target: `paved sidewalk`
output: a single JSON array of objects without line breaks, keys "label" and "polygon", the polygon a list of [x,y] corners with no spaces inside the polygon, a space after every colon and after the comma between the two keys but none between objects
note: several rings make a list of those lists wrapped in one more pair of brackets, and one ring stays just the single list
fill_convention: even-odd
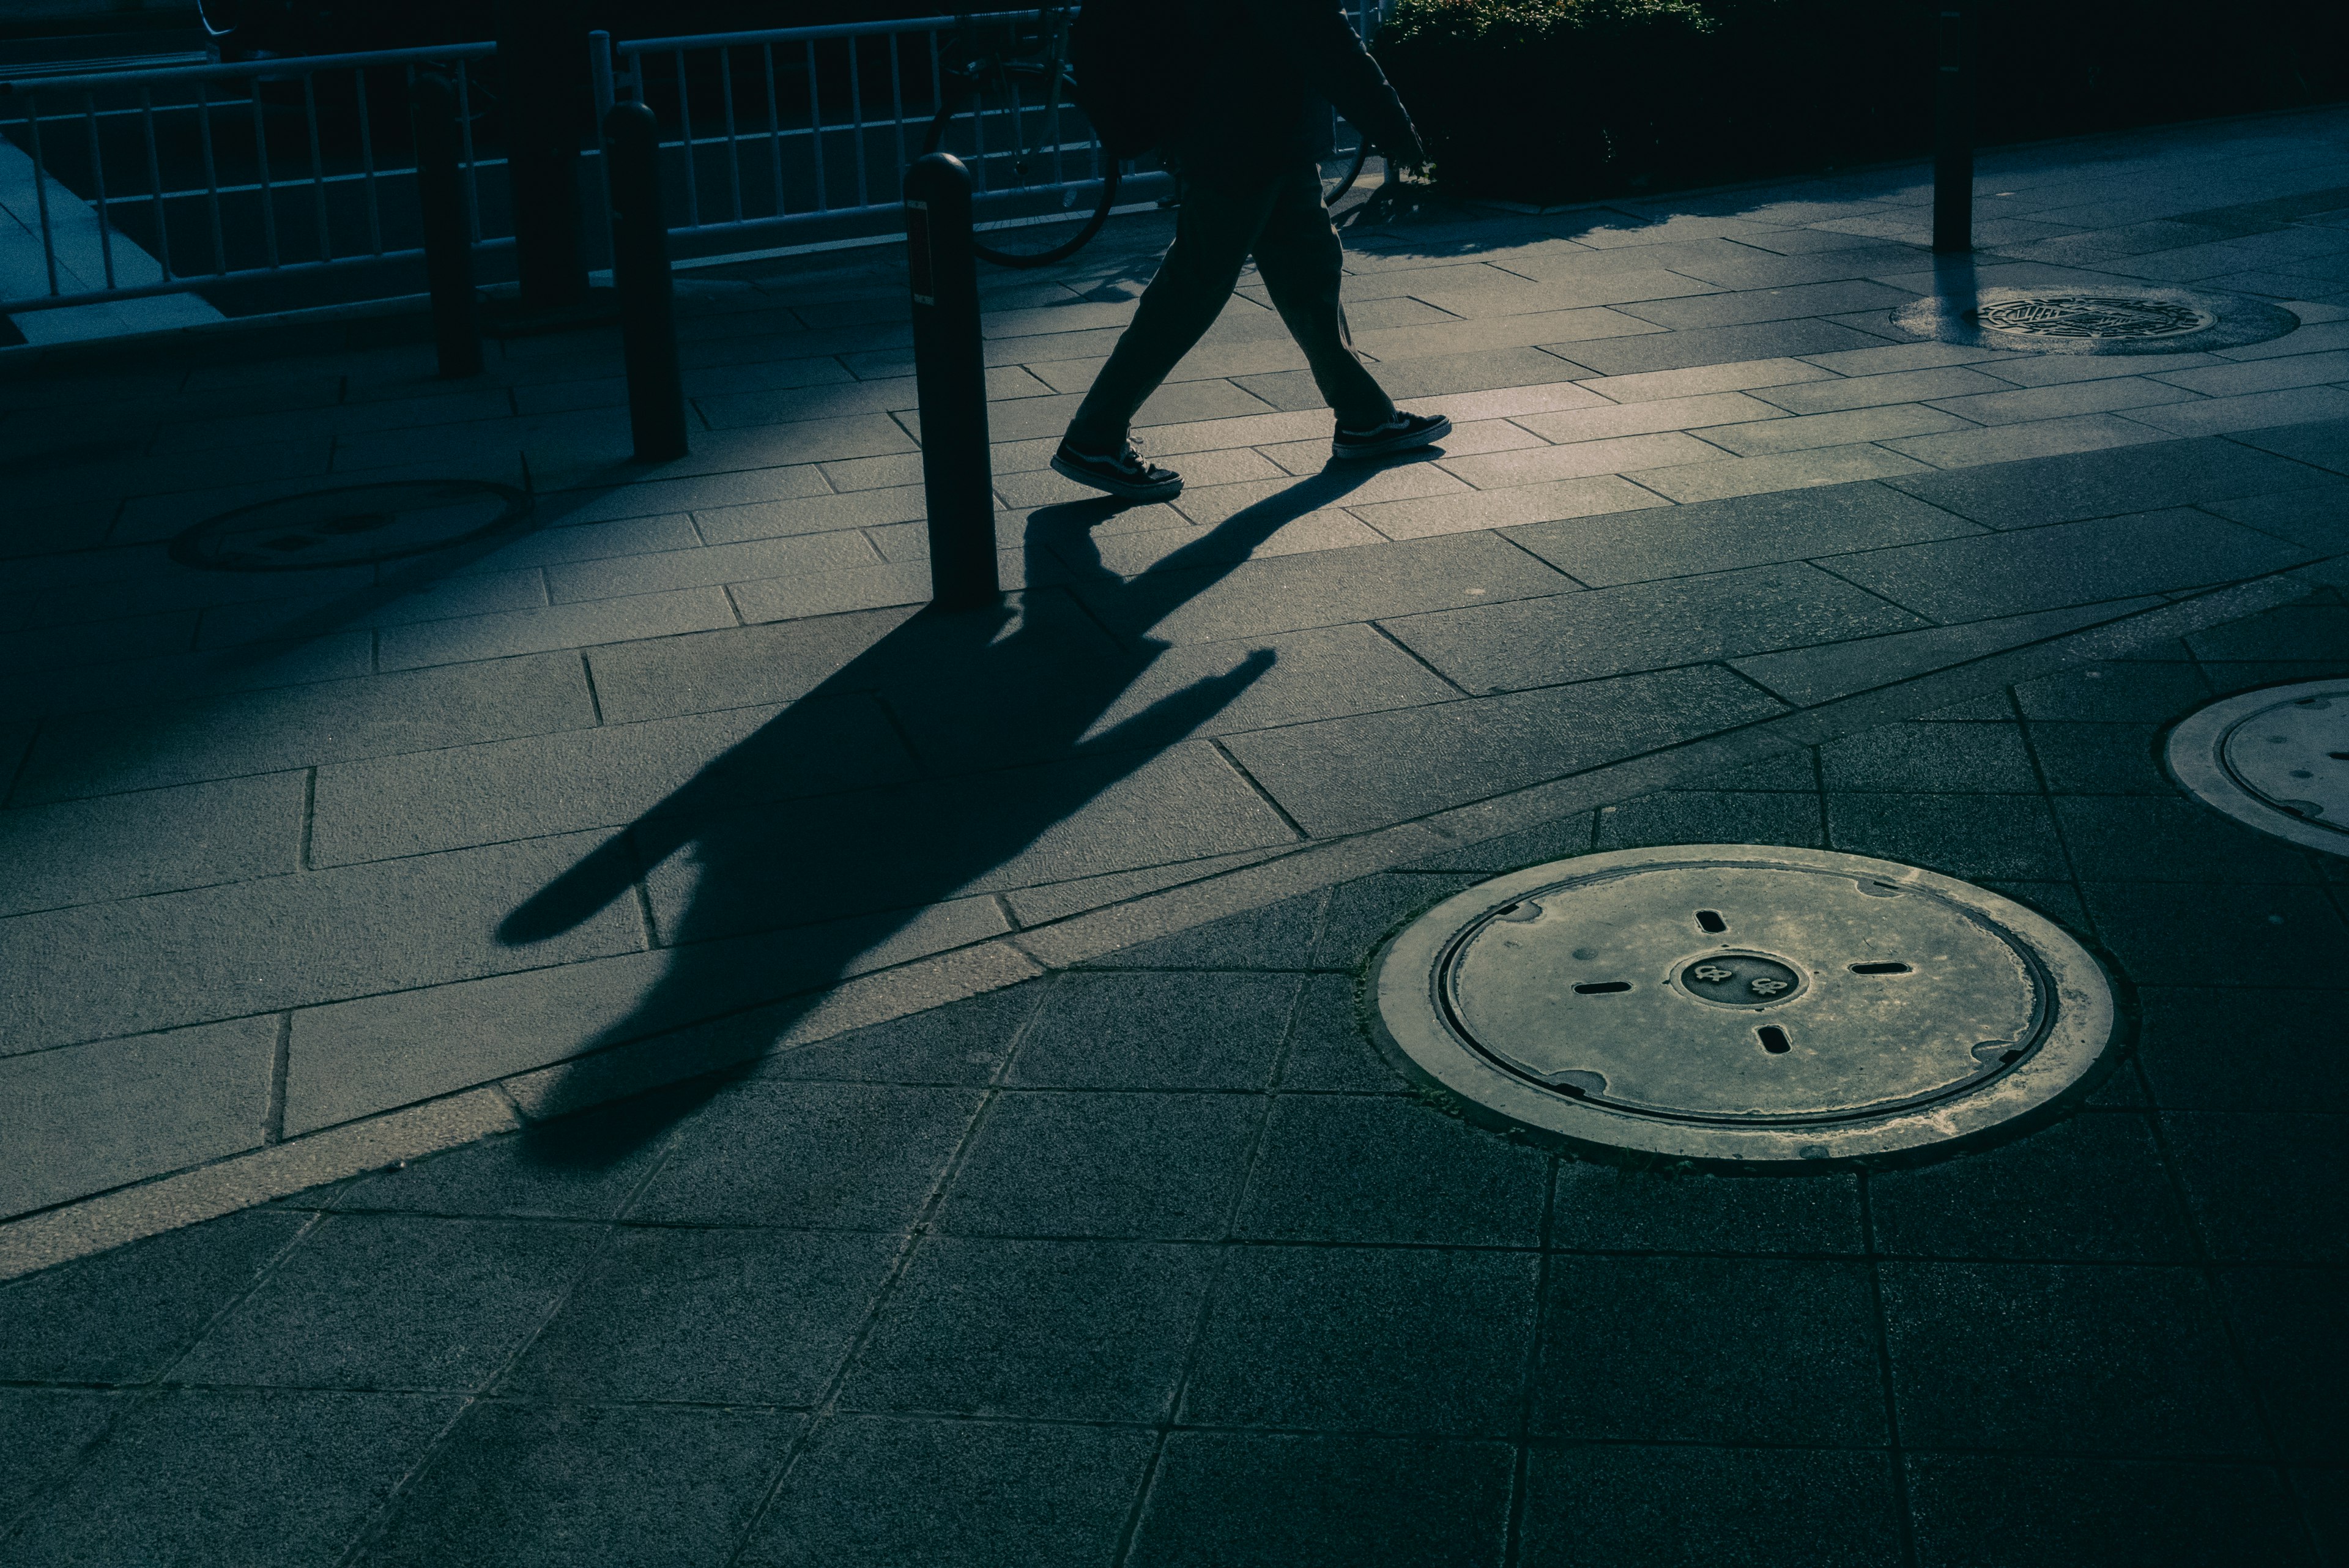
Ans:
[{"label": "paved sidewalk", "polygon": [[[2349,1561],[2349,1371],[2341,1329],[2349,1231],[2349,1090],[2338,1031],[2349,957],[2349,863],[2254,835],[2177,794],[2154,761],[2162,725],[2218,692],[2349,665],[2349,603],[2333,593],[1705,780],[1412,863],[769,1061],[732,1085],[587,1114],[161,1236],[0,1286],[0,1556],[13,1564],[802,1564],[852,1568],[1200,1564],[1854,1568],[2294,1568]],[[2133,1048],[2077,1112],[2002,1146],[1909,1169],[1736,1178],[1561,1158],[1459,1122],[1406,1089],[1355,1023],[1363,961],[1392,926],[1472,879],[1563,854],[1722,837],[1887,855],[1990,884],[2075,930],[2132,989]]]},{"label": "paved sidewalk", "polygon": [[[1440,453],[1374,470],[1325,469],[1329,417],[1253,284],[1144,414],[1146,443],[1191,482],[1176,504],[1120,511],[1083,498],[1043,468],[1053,437],[1128,315],[1165,223],[1126,220],[1059,273],[990,276],[988,323],[1004,578],[1019,589],[1001,614],[929,618],[904,291],[888,251],[749,265],[683,288],[694,455],[654,471],[630,464],[614,344],[594,334],[510,341],[481,381],[442,385],[417,344],[306,349],[202,335],[129,363],[0,356],[0,617],[14,681],[0,706],[0,1273],[1058,968],[1145,936],[1913,711],[2078,659],[2234,618],[2334,581],[2349,520],[2349,115],[2332,109],[1987,155],[1973,284],[2186,285],[2280,299],[2302,323],[2283,337],[2210,355],[2117,358],[2023,354],[1909,340],[1889,312],[1937,287],[1921,171],[1907,168],[1546,214],[1402,204],[1349,227],[1354,331],[1395,394],[1458,425]],[[452,475],[530,486],[536,526],[492,545],[340,573],[211,574],[171,566],[162,541],[243,502],[367,480]]]}]

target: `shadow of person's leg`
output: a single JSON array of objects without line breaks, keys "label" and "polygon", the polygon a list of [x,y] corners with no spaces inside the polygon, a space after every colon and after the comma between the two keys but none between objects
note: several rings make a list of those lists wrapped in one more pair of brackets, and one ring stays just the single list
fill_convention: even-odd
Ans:
[{"label": "shadow of person's leg", "polygon": [[1317,170],[1303,163],[1278,181],[1254,251],[1258,272],[1287,327],[1305,353],[1317,386],[1341,425],[1357,430],[1377,426],[1394,412],[1394,405],[1350,347],[1340,298],[1344,251],[1323,202]]}]

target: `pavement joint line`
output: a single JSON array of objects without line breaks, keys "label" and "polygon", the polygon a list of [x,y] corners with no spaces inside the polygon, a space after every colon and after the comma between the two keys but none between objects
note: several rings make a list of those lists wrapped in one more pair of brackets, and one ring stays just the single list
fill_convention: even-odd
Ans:
[{"label": "pavement joint line", "polygon": [[[1703,768],[1744,765],[1793,744],[1816,744],[2060,670],[2258,613],[2300,596],[2294,567],[1895,683],[1378,830],[1302,845],[1272,859],[854,977],[827,990],[779,1039],[751,1055],[771,1054],[1071,967],[1091,958],[1456,847],[1657,791]],[[40,1211],[0,1225],[0,1279],[6,1279],[369,1169],[729,1067],[743,1056],[688,1052],[681,1062],[668,1056],[677,1036],[723,1020],[702,1020],[660,1033]],[[938,989],[888,996],[910,978],[928,978]],[[782,998],[736,1012],[744,1018]]]}]

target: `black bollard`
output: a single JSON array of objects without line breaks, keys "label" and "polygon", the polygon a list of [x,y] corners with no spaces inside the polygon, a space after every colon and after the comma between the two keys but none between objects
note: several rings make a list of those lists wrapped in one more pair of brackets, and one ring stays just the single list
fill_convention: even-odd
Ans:
[{"label": "black bollard", "polygon": [[1953,0],[1938,0],[1936,23],[1937,45],[1933,224],[1932,250],[1944,254],[1971,251],[1974,114],[1973,89],[1965,13]]},{"label": "black bollard", "polygon": [[951,609],[990,604],[999,596],[994,529],[991,466],[971,210],[971,177],[962,161],[941,151],[919,158],[905,175],[905,199],[914,337],[934,607]]},{"label": "black bollard", "polygon": [[658,126],[653,111],[640,101],[616,103],[606,117],[604,126],[613,212],[614,259],[636,458],[641,461],[668,461],[687,454],[688,438],[675,324],[667,226],[660,202]]},{"label": "black bollard", "polygon": [[582,238],[579,169],[581,142],[594,124],[586,8],[581,0],[496,0],[491,8],[496,45],[519,283],[519,306],[524,313],[574,309],[588,298],[588,283]]},{"label": "black bollard", "polygon": [[457,98],[450,80],[435,72],[419,75],[410,99],[423,244],[440,376],[454,379],[479,375],[482,367],[460,161],[460,148]]}]

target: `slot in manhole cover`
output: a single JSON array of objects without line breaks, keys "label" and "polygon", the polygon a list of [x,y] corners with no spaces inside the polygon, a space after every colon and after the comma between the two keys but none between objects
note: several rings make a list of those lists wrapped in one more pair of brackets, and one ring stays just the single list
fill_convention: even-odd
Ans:
[{"label": "slot in manhole cover", "polygon": [[2239,822],[2300,845],[2349,856],[2349,677],[2268,688],[2224,699],[2192,714],[2173,729],[2167,748],[2168,765],[2181,785],[2196,797]]},{"label": "slot in manhole cover", "polygon": [[477,480],[393,482],[338,488],[271,500],[220,514],[188,529],[171,542],[171,555],[185,565],[219,570],[269,571],[345,567],[387,561],[460,545],[519,522],[532,510],[530,497],[510,487]]},{"label": "slot in manhole cover", "polygon": [[1404,929],[1382,952],[1373,981],[1384,1042],[1420,1072],[1496,1117],[1585,1143],[1685,1158],[1769,1165],[1889,1154],[1976,1134],[2043,1106],[2081,1081],[2113,1038],[2115,1011],[2105,975],[2080,945],[2047,920],[1990,891],[1910,867],[1845,854],[1753,846],[1695,846],[1595,855],[1530,868],[1466,889]]},{"label": "slot in manhole cover", "polygon": [[2031,289],[1994,286],[1929,296],[1894,311],[1893,325],[1920,337],[1977,346],[2039,352],[2104,354],[2182,353],[2240,346],[2282,336],[2300,325],[2296,315],[2262,300],[2174,289]]}]

